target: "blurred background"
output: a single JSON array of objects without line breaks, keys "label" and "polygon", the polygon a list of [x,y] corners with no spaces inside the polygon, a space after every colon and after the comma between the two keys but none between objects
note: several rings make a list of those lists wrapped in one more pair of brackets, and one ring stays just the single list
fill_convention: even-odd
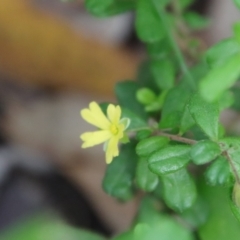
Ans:
[{"label": "blurred background", "polygon": [[[81,151],[80,134],[90,129],[88,124],[83,122],[79,115],[79,110],[87,106],[92,99],[98,102],[107,101],[114,102],[114,86],[117,81],[127,79],[134,79],[138,65],[145,57],[143,45],[137,40],[134,30],[134,15],[130,13],[105,19],[99,19],[89,15],[84,8],[83,0],[68,1],[52,0],[0,0],[0,7],[0,194],[0,239],[36,240],[79,239],[74,229],[82,228],[93,231],[107,237],[127,229],[131,223],[137,208],[138,200],[134,199],[127,203],[120,203],[105,194],[100,187],[106,166],[101,146]],[[199,0],[193,5],[193,9],[210,17],[211,24],[208,30],[196,33],[208,46],[231,35],[231,23],[239,19],[240,15],[231,2],[224,0]],[[226,124],[234,121],[235,113],[228,113],[228,117],[223,119]],[[52,232],[52,238],[47,234]]]}]

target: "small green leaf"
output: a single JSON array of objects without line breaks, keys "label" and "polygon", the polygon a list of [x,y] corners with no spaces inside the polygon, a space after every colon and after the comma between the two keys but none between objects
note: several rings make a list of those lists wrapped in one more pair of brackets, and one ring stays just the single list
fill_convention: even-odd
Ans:
[{"label": "small green leaf", "polygon": [[240,9],[240,0],[233,0],[236,6]]},{"label": "small green leaf", "polygon": [[159,150],[152,154],[150,156],[148,160],[150,170],[160,176],[174,172],[186,166],[190,159],[189,150],[190,152],[190,147],[185,145],[177,145],[175,146],[169,146]]},{"label": "small green leaf", "polygon": [[118,101],[121,106],[122,107],[130,110],[137,115],[143,119],[147,120],[147,115],[144,110],[144,107],[137,101],[136,96],[137,91],[139,88],[138,84],[136,82],[132,81],[124,81],[116,84],[115,89],[115,93]]},{"label": "small green leaf", "polygon": [[101,17],[110,16],[125,12],[131,10],[135,8],[135,0],[85,0],[85,5],[87,10],[92,14],[96,16]]},{"label": "small green leaf", "polygon": [[238,44],[240,44],[240,22],[236,22],[238,23],[235,23],[233,27],[235,39],[237,40]]},{"label": "small green leaf", "polygon": [[231,208],[231,210],[233,214],[240,224],[240,208],[237,206],[235,204],[232,200],[233,199],[230,199],[229,204]]},{"label": "small green leaf", "polygon": [[172,48],[170,43],[169,42],[168,38],[165,37],[159,41],[151,43],[147,43],[147,51],[149,55],[152,59],[161,60],[165,60],[172,52]]},{"label": "small green leaf", "polygon": [[142,158],[140,158],[137,165],[136,178],[137,186],[138,184],[139,188],[147,192],[151,192],[152,191],[157,187],[158,183],[158,176],[151,172],[148,167],[148,163],[146,159]]},{"label": "small green leaf", "polygon": [[165,91],[162,91],[160,95],[157,97],[156,101],[146,106],[145,109],[148,112],[154,112],[158,111],[159,112],[162,108],[166,98],[166,96],[168,92],[168,90],[163,90]]},{"label": "small green leaf", "polygon": [[234,104],[234,96],[232,92],[230,91],[225,91],[222,95],[219,100],[219,105],[220,111],[221,111],[230,107]]},{"label": "small green leaf", "polygon": [[180,130],[179,134],[181,135],[185,133],[186,132],[195,125],[195,122],[189,110],[189,101],[187,101],[186,105],[185,105],[181,119],[180,126]]},{"label": "small green leaf", "polygon": [[145,195],[144,198],[141,199],[141,204],[140,202],[139,210],[137,214],[136,222],[139,223],[146,223],[151,225],[152,224],[157,221],[158,221],[161,216],[159,213],[159,210],[161,207],[160,203],[153,198],[148,195]]},{"label": "small green leaf", "polygon": [[167,93],[165,101],[163,105],[160,123],[159,124],[160,128],[175,128],[180,126],[181,118],[184,108],[188,101],[190,96],[191,96],[191,91],[186,86],[185,82],[181,82],[179,85],[173,88]]},{"label": "small green leaf", "polygon": [[166,60],[156,60],[151,62],[151,70],[156,82],[157,86],[162,90],[166,90],[172,88],[174,84],[175,76],[175,67],[172,61]]},{"label": "small green leaf", "polygon": [[206,52],[205,57],[208,64],[211,68],[223,66],[226,62],[227,63],[230,58],[237,53],[239,53],[240,51],[240,46],[235,39],[231,38],[227,38],[229,39],[225,39],[219,42],[213,46]]},{"label": "small green leaf", "polygon": [[151,1],[147,0],[139,0],[137,5],[136,18],[135,25],[137,34],[140,39],[141,40],[145,42],[155,42],[161,40],[165,35],[165,31],[160,19]]},{"label": "small green leaf", "polygon": [[141,140],[137,145],[136,149],[136,153],[140,156],[148,156],[158,150],[164,147],[168,144],[169,140],[167,137],[159,136],[154,136],[149,138]]},{"label": "small green leaf", "polygon": [[142,131],[138,131],[136,135],[136,139],[140,141],[149,137],[152,133],[152,131],[150,130],[140,130]]},{"label": "small green leaf", "polygon": [[148,127],[147,122],[145,121],[136,114],[130,110],[125,108],[122,108],[122,116],[123,118],[127,118],[130,119],[130,125],[128,126],[127,131],[132,130],[139,129],[143,128]]},{"label": "small green leaf", "polygon": [[212,187],[203,183],[205,182],[203,180],[200,192],[201,196],[204,198],[209,205],[209,216],[205,224],[198,230],[199,238],[202,240],[224,240],[228,239],[235,240],[239,240],[240,232],[239,222],[235,218],[232,213],[229,203],[229,189],[219,186]]},{"label": "small green leaf", "polygon": [[144,197],[141,202],[137,217],[137,224],[134,229],[134,234],[136,238],[128,240],[172,240],[177,236],[177,240],[192,240],[194,239],[190,231],[177,221],[173,218],[159,211],[162,206],[159,202],[152,198],[148,197]]},{"label": "small green leaf", "polygon": [[157,88],[155,81],[150,69],[151,64],[149,60],[142,62],[138,68],[137,73],[136,81],[140,88],[141,87],[146,87],[151,89],[155,91]]},{"label": "small green leaf", "polygon": [[210,22],[209,19],[206,18],[195,12],[188,11],[188,12],[184,14],[184,18],[187,23],[191,29],[197,30],[205,28],[209,25]]},{"label": "small green leaf", "polygon": [[224,92],[224,91],[229,89],[238,79],[240,75],[240,67],[239,69],[240,61],[240,53],[239,53],[230,57],[227,62],[223,65],[215,68],[208,72],[208,74],[201,80],[200,85],[200,92],[203,98],[208,101],[211,102],[216,101]]},{"label": "small green leaf", "polygon": [[196,201],[191,208],[188,209],[184,211],[181,215],[181,216],[184,220],[188,222],[188,224],[196,229],[203,225],[207,220],[209,215],[209,210],[206,200],[205,202],[202,198],[198,197]]},{"label": "small green leaf", "polygon": [[198,165],[204,164],[209,162],[215,159],[221,152],[220,148],[218,144],[209,140],[203,140],[194,145],[193,146],[191,149],[190,154],[193,162]]},{"label": "small green leaf", "polygon": [[233,103],[232,108],[237,111],[240,111],[240,88],[237,86],[233,88],[232,87],[231,91],[233,95],[234,100]]},{"label": "small green leaf", "polygon": [[86,7],[90,12],[94,14],[94,13],[96,14],[104,12],[106,8],[114,2],[114,0],[85,0],[85,5]]},{"label": "small green leaf", "polygon": [[110,239],[113,240],[128,240],[133,239],[134,235],[134,234],[133,230],[128,230],[130,231],[127,231],[123,233],[122,233],[119,235],[118,235],[113,238]]},{"label": "small green leaf", "polygon": [[0,239],[3,240],[58,240],[62,239],[73,240],[85,239],[83,240],[106,240],[106,238],[84,229],[70,227],[57,219],[46,214],[38,216],[30,216],[32,217],[27,219],[23,218],[16,226],[15,224],[10,228],[1,233]]},{"label": "small green leaf", "polygon": [[205,173],[205,177],[206,177],[208,183],[213,186],[218,185],[228,184],[230,180],[231,174],[229,165],[226,158],[220,156],[209,166]]},{"label": "small green leaf", "polygon": [[151,89],[147,88],[142,88],[138,90],[137,89],[136,97],[139,102],[145,105],[147,105],[155,101],[157,97],[156,95]]},{"label": "small green leaf", "polygon": [[113,162],[107,166],[106,172],[103,181],[103,189],[110,195],[124,201],[129,200],[132,196],[133,192],[132,191],[132,182],[135,175],[137,161],[137,157],[135,151],[134,152],[135,144],[131,142],[122,146],[119,156],[114,158]]},{"label": "small green leaf", "polygon": [[191,5],[194,1],[195,0],[179,0],[179,4],[182,9],[184,9],[190,7]]},{"label": "small green leaf", "polygon": [[197,193],[195,184],[190,176],[188,172],[185,168],[183,168],[173,173],[168,174],[161,177],[163,185],[163,193],[164,199],[167,205],[173,210],[181,212],[193,206],[197,196]]},{"label": "small green leaf", "polygon": [[197,94],[191,98],[189,108],[191,114],[196,123],[203,131],[203,132],[213,140],[217,140],[219,135],[218,130],[219,132],[219,107],[217,103],[209,103],[203,100],[204,99]]},{"label": "small green leaf", "polygon": [[181,225],[172,219],[166,216],[159,218],[159,220],[155,222],[151,225],[150,224],[140,223],[135,226],[134,231],[134,238],[130,240],[160,240],[158,239],[165,240],[172,240],[176,238],[176,235],[178,240],[192,240],[194,239],[190,232],[185,228]]}]

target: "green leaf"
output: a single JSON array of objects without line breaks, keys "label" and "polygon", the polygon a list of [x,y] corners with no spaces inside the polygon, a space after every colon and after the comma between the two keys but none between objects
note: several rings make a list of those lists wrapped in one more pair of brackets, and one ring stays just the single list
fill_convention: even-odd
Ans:
[{"label": "green leaf", "polygon": [[148,158],[149,166],[150,170],[160,176],[174,172],[180,169],[185,167],[190,160],[190,154],[189,156],[190,147],[185,145],[177,145],[173,146],[169,146],[165,148],[161,149],[150,155],[149,160]]},{"label": "green leaf", "polygon": [[236,54],[240,52],[240,46],[235,39],[231,38],[229,38],[221,41],[216,44],[208,50],[207,51],[205,55],[206,60],[208,64],[211,68],[219,67],[222,66],[227,63],[230,58]]},{"label": "green leaf", "polygon": [[240,0],[233,0],[236,6],[240,9]]},{"label": "green leaf", "polygon": [[239,207],[234,204],[236,203],[233,203],[232,199],[230,199],[229,204],[231,208],[231,210],[233,214],[240,224],[240,208]]},{"label": "green leaf", "polygon": [[232,108],[237,111],[240,111],[240,88],[236,86],[237,87],[232,88],[231,91],[233,95],[234,100],[233,103]]},{"label": "green leaf", "polygon": [[134,229],[134,237],[128,240],[170,240],[176,239],[176,235],[178,240],[192,240],[194,239],[190,232],[174,219],[164,214],[159,212],[159,207],[161,207],[159,203],[148,197],[144,197],[141,203],[137,218],[137,223]]},{"label": "green leaf", "polygon": [[112,240],[128,240],[133,239],[134,235],[134,234],[133,230],[129,230],[129,231],[119,234],[121,235],[116,236],[113,238],[110,239]]},{"label": "green leaf", "polygon": [[210,21],[205,17],[204,17],[199,14],[195,12],[194,12],[189,11],[184,14],[184,18],[188,25],[191,29],[197,30],[205,28],[209,25]]},{"label": "green leaf", "polygon": [[105,238],[94,233],[81,229],[73,228],[63,223],[58,220],[48,216],[41,215],[39,216],[32,217],[26,220],[11,228],[6,231],[1,233],[0,239],[3,240],[57,240],[61,239],[74,240],[84,239],[85,240],[104,240]]},{"label": "green leaf", "polygon": [[222,185],[227,184],[230,182],[231,174],[229,165],[226,158],[221,156],[220,156],[209,166],[205,173],[205,177],[206,177],[208,183],[213,186],[218,185]]},{"label": "green leaf", "polygon": [[[130,110],[125,108],[121,108],[122,112],[121,116],[121,120],[122,118],[124,122],[126,125],[126,121],[130,120],[130,123],[127,129],[127,131],[139,129],[144,128],[148,128],[147,122],[142,119],[141,117]],[[109,104],[110,103],[101,103],[100,106],[105,115],[107,114],[107,108]],[[151,130],[150,133],[151,135]]]},{"label": "green leaf", "polygon": [[238,23],[235,23],[233,27],[235,39],[237,40],[238,44],[240,44],[240,22],[236,22]]},{"label": "green leaf", "polygon": [[196,229],[205,224],[208,218],[209,214],[209,209],[207,203],[202,198],[198,197],[192,207],[184,211],[181,215],[181,216],[188,224]]},{"label": "green leaf", "polygon": [[197,195],[196,186],[185,167],[173,173],[168,174],[161,177],[163,185],[163,193],[164,199],[167,205],[173,210],[181,212],[191,207],[194,203],[196,199]]},{"label": "green leaf", "polygon": [[239,240],[240,232],[240,228],[238,222],[233,215],[229,203],[229,192],[228,188],[223,188],[222,186],[212,187],[206,185],[203,180],[200,192],[201,196],[209,203],[209,210],[210,214],[208,218],[206,223],[200,228],[199,233],[199,238],[202,240],[224,240],[228,239],[235,240]]},{"label": "green leaf", "polygon": [[160,203],[153,198],[148,195],[145,195],[141,200],[141,201],[137,215],[136,222],[137,223],[143,223],[152,224],[157,221],[158,221],[161,216],[159,213],[159,208],[161,208]]},{"label": "green leaf", "polygon": [[174,84],[175,76],[175,67],[172,61],[168,60],[156,60],[151,62],[151,70],[156,82],[157,86],[162,90],[166,90],[172,88]]},{"label": "green leaf", "polygon": [[[136,80],[137,84],[141,87],[145,87],[149,88],[154,91],[156,91],[157,88],[155,81],[150,69],[151,65],[151,62],[149,60],[141,63],[138,69],[137,74]],[[154,92],[156,93],[158,92]]]},{"label": "green leaf", "polygon": [[145,139],[141,140],[137,145],[136,149],[136,153],[140,156],[148,156],[154,152],[164,147],[168,144],[169,140],[167,137],[159,136],[152,136],[152,137]]},{"label": "green leaf", "polygon": [[170,43],[169,42],[168,38],[165,37],[159,41],[150,43],[147,43],[147,51],[149,55],[152,59],[160,60],[164,60],[168,58],[168,57],[172,52],[172,47]]},{"label": "green leaf", "polygon": [[135,8],[135,0],[85,0],[85,5],[87,10],[92,14],[96,16],[101,17],[110,16],[125,12],[131,10]]},{"label": "green leaf", "polygon": [[240,67],[239,69],[240,61],[240,55],[239,53],[230,57],[227,62],[223,65],[215,68],[210,71],[209,72],[201,81],[200,84],[200,92],[203,98],[206,100],[210,102],[216,101],[223,94],[225,90],[229,89],[238,79],[240,75]]},{"label": "green leaf", "polygon": [[219,132],[219,107],[217,103],[209,103],[207,102],[197,94],[191,98],[189,108],[191,114],[196,123],[210,139],[215,140],[217,140],[219,135],[218,130]]},{"label": "green leaf", "polygon": [[149,137],[152,133],[152,131],[150,130],[140,130],[142,131],[138,131],[136,135],[136,139],[140,141]]},{"label": "green leaf", "polygon": [[148,167],[148,163],[146,159],[142,158],[140,158],[137,165],[136,178],[136,182],[140,189],[141,189],[147,192],[151,192],[152,191],[157,187],[158,183],[158,176],[151,172]]},{"label": "green leaf", "polygon": [[181,117],[180,126],[180,130],[179,134],[181,135],[185,133],[186,132],[195,125],[195,122],[189,110],[189,102],[188,100],[184,108],[183,113]]},{"label": "green leaf", "polygon": [[165,35],[165,31],[160,19],[157,14],[156,10],[153,5],[151,1],[147,0],[139,0],[137,5],[136,18],[135,25],[137,34],[140,40],[144,41],[145,42],[155,42],[161,40]]},{"label": "green leaf", "polygon": [[138,90],[136,96],[137,100],[141,103],[145,105],[147,105],[155,101],[157,97],[156,95],[151,89],[147,88],[142,88]]},{"label": "green leaf", "polygon": [[165,91],[162,91],[160,95],[159,95],[155,101],[145,107],[145,110],[148,112],[159,112],[162,108],[163,104],[165,101],[166,96],[168,92],[168,90],[163,90]]},{"label": "green leaf", "polygon": [[171,240],[176,238],[176,235],[178,240],[192,240],[194,239],[190,232],[186,229],[185,229],[178,223],[169,218],[165,217],[160,220],[152,225],[150,225],[142,223],[137,224],[134,230],[134,239],[132,240],[159,240],[160,238],[159,237],[161,236],[161,240]]},{"label": "green leaf", "polygon": [[127,131],[131,130],[135,130],[143,128],[147,128],[148,126],[146,121],[145,121],[136,114],[130,110],[125,108],[122,108],[122,118],[129,118],[130,120],[130,124],[128,128],[127,127]]},{"label": "green leaf", "polygon": [[207,163],[215,159],[221,152],[221,150],[218,144],[209,140],[204,140],[202,141],[201,141],[192,146],[190,153],[192,160],[195,164],[199,165]]},{"label": "green leaf", "polygon": [[232,92],[231,91],[227,91],[223,93],[219,100],[219,105],[220,111],[221,111],[230,107],[234,104],[234,96]]},{"label": "green leaf", "polygon": [[190,96],[191,96],[191,91],[186,86],[185,82],[181,82],[179,85],[171,89],[167,94],[165,101],[163,105],[160,123],[159,124],[160,128],[175,128],[180,126],[181,118],[184,108],[188,101]]},{"label": "green leaf", "polygon": [[193,4],[194,0],[180,0],[179,3],[180,7],[183,9],[187,8],[191,6]]},{"label": "green leaf", "polygon": [[129,200],[132,196],[133,193],[132,188],[132,182],[135,175],[137,161],[137,157],[135,151],[134,152],[135,144],[131,142],[122,146],[119,156],[114,158],[113,162],[107,166],[106,172],[103,181],[103,189],[110,195],[124,201]]},{"label": "green leaf", "polygon": [[116,84],[115,89],[115,93],[118,101],[121,106],[122,107],[130,110],[137,115],[143,119],[147,120],[147,115],[144,110],[144,107],[137,101],[136,96],[137,91],[139,88],[139,87],[136,82],[130,81],[124,81]]}]

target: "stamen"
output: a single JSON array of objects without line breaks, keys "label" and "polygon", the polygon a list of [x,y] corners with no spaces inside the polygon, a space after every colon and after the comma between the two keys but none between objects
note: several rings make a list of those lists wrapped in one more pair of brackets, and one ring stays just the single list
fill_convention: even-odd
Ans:
[{"label": "stamen", "polygon": [[119,134],[118,133],[119,129],[118,128],[116,125],[112,124],[110,127],[110,130],[113,135]]}]

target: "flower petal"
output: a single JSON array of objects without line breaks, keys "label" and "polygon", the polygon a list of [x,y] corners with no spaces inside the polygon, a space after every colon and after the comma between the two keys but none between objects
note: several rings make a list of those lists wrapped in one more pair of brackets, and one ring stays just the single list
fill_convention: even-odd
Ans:
[{"label": "flower petal", "polygon": [[121,110],[120,106],[116,105],[118,106],[114,106],[113,104],[109,104],[108,108],[107,109],[107,114],[110,121],[115,124],[118,124],[121,116]]},{"label": "flower petal", "polygon": [[101,130],[103,131],[87,132],[85,133],[80,136],[80,137],[84,142],[82,146],[82,148],[92,147],[92,146],[100,144],[110,139],[112,135],[111,134],[110,132],[106,130]]},{"label": "flower petal", "polygon": [[83,119],[89,123],[101,129],[108,129],[110,124],[109,120],[107,118],[104,114],[99,106],[96,102],[91,102],[89,105],[89,109],[83,109],[80,113]]},{"label": "flower petal", "polygon": [[115,136],[111,138],[108,143],[106,153],[106,163],[108,164],[112,162],[113,157],[115,157],[119,155],[118,144],[118,139],[119,141],[118,137]]}]

